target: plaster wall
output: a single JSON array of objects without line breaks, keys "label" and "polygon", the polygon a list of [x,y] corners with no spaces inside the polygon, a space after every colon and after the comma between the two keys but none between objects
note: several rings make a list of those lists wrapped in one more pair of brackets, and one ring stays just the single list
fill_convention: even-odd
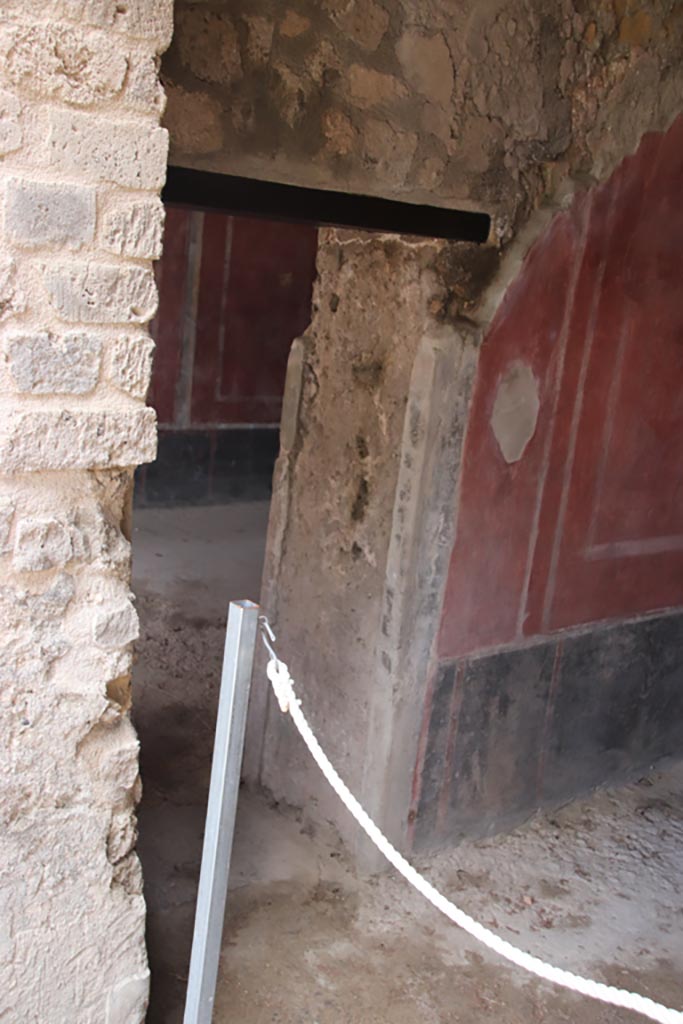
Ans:
[{"label": "plaster wall", "polygon": [[537,238],[483,342],[469,418],[453,547],[437,645],[438,667],[431,677],[425,700],[425,740],[416,763],[415,834],[423,844],[508,826],[542,806],[556,804],[601,783],[629,777],[663,756],[680,754],[683,737],[681,632],[682,514],[679,499],[683,306],[677,285],[682,270],[680,196],[683,179],[683,115],[664,133],[648,133],[604,184],[581,195]]},{"label": "plaster wall", "polygon": [[155,413],[144,405],[153,347],[145,329],[158,301],[150,261],[160,255],[163,209],[157,195],[165,175],[168,138],[158,123],[165,101],[158,79],[158,54],[170,41],[172,10],[168,0],[58,0],[50,4],[5,0],[0,31],[0,337],[0,723],[0,1018],[9,1021],[137,1024],[144,1019],[148,986],[141,875],[137,857],[135,807],[140,795],[137,740],[129,718],[132,645],[139,629],[130,587],[130,504],[133,466],[155,457]]}]

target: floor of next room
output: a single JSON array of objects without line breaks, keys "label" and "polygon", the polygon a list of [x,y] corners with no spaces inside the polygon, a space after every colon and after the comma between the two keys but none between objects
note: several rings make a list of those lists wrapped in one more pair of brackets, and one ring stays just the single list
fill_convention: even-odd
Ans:
[{"label": "floor of next room", "polygon": [[[634,1015],[551,988],[498,961],[442,918],[395,876],[359,880],[331,828],[311,830],[293,810],[272,806],[265,798],[242,794],[214,1024],[530,1024],[612,1024],[639,1020]],[[140,812],[140,850],[145,878],[152,985],[149,1024],[180,1024],[189,956],[227,600],[258,595],[268,504],[260,503],[218,507],[135,511],[134,574],[142,625],[134,687],[135,720],[140,733],[144,794]],[[623,789],[602,792],[553,814],[541,815],[511,835],[464,845],[419,864],[434,883],[464,909],[514,943],[560,965],[683,1008],[683,766],[672,764]]]}]

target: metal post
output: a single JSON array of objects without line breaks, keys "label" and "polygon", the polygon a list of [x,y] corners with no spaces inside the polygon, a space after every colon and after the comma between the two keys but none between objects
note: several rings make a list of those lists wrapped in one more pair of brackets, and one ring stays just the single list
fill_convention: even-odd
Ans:
[{"label": "metal post", "polygon": [[219,702],[196,912],[184,1017],[184,1024],[211,1024],[220,953],[244,740],[249,692],[257,629],[259,606],[249,601],[230,602],[226,636]]}]

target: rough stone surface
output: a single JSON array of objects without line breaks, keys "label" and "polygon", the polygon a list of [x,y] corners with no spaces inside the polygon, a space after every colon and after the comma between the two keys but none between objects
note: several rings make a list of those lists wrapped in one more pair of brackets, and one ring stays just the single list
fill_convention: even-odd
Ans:
[{"label": "rough stone surface", "polygon": [[72,546],[68,531],[62,523],[55,519],[45,519],[25,518],[18,523],[14,549],[13,566],[20,571],[38,571],[47,569],[64,567],[72,558]]},{"label": "rough stone surface", "polygon": [[55,169],[71,174],[81,175],[133,188],[159,189],[165,179],[168,142],[167,131],[154,125],[144,129],[136,123],[107,121],[104,129],[101,121],[91,114],[64,111],[56,109],[50,111],[50,126],[48,144],[51,166]]},{"label": "rough stone surface", "polygon": [[135,398],[142,399],[146,396],[150,381],[154,343],[147,337],[135,337],[126,336],[116,339],[110,349],[110,355],[109,378],[114,385]]},{"label": "rough stone surface", "polygon": [[98,613],[93,624],[93,636],[97,645],[106,649],[114,649],[124,646],[135,639],[139,634],[138,617],[132,604],[128,603],[120,607]]},{"label": "rough stone surface", "polygon": [[179,44],[183,60],[200,81],[212,83],[228,83],[242,77],[242,65],[237,30],[228,15],[201,8],[194,11],[179,11],[176,22],[176,28],[179,33]]},{"label": "rough stone surface", "polygon": [[224,138],[222,122],[222,108],[219,102],[210,96],[200,93],[191,93],[179,87],[169,91],[165,119],[165,123],[180,147],[196,154],[206,154],[221,150]]},{"label": "rough stone surface", "polygon": [[151,199],[125,205],[121,208],[113,209],[104,217],[103,230],[104,234],[103,241],[107,249],[120,255],[149,259],[157,259],[161,256],[164,219],[164,207],[159,200]]},{"label": "rough stone surface", "polygon": [[158,78],[159,66],[158,58],[146,56],[131,58],[126,83],[125,99],[128,104],[142,113],[147,114],[153,112],[162,115],[166,104],[166,96]]},{"label": "rough stone surface", "polygon": [[126,979],[108,994],[105,1024],[135,1024],[144,1019],[149,989],[149,972]]},{"label": "rough stone surface", "polygon": [[428,35],[412,30],[403,34],[398,42],[396,49],[400,63],[407,80],[415,90],[428,100],[444,107],[448,106],[451,100],[454,83],[454,70],[451,56],[443,34]]},{"label": "rough stone surface", "polygon": [[98,382],[101,358],[102,340],[82,333],[72,333],[57,338],[45,332],[41,334],[12,337],[7,346],[7,354],[10,370],[19,391],[37,394],[84,394],[92,391]]},{"label": "rough stone surface", "polygon": [[[127,647],[109,651],[95,645],[92,635],[97,614],[126,606],[130,551],[121,532],[131,478],[130,472],[27,474],[19,489],[11,478],[0,477],[2,584],[0,588],[0,675],[1,681],[0,720],[5,738],[0,755],[0,901],[2,905],[3,949],[0,1015],[8,1020],[72,1021],[99,1024],[106,1019],[108,1001],[129,1016],[110,1016],[111,1024],[141,1024],[145,1000],[144,905],[140,888],[124,884],[116,855],[131,863],[125,880],[134,878],[135,853],[108,845],[111,831],[134,833],[134,809],[139,793],[136,746],[127,713],[107,698],[107,682],[119,675],[130,655]],[[111,993],[122,992],[133,978],[139,979],[134,998],[112,1001]],[[51,984],[52,972],[57,972],[59,984]],[[42,982],[26,987],[33,976]]]},{"label": "rough stone surface", "polygon": [[101,29],[110,30],[142,39],[158,53],[163,51],[170,42],[173,25],[173,0],[129,0],[125,3],[115,0],[57,0],[57,9],[61,7],[65,15],[77,23],[86,23]]},{"label": "rough stone surface", "polygon": [[90,263],[76,264],[49,265],[46,269],[44,279],[49,298],[60,319],[70,323],[146,323],[153,317],[157,307],[157,291],[152,271],[146,268]]},{"label": "rough stone surface", "polygon": [[39,412],[20,411],[4,416],[0,429],[0,471],[14,473],[45,469],[124,467],[152,461],[156,453],[156,415],[153,409],[135,405],[126,412],[43,411]]},{"label": "rough stone surface", "polygon": [[19,118],[21,107],[19,100],[12,94],[0,89],[0,157],[21,148],[23,134]]},{"label": "rough stone surface", "polygon": [[18,280],[17,267],[16,261],[8,257],[0,256],[0,321],[7,320],[25,311],[26,301],[21,286]]},{"label": "rough stone surface", "polygon": [[16,505],[8,499],[4,498],[0,500],[0,554],[5,554],[11,549],[10,540]]},{"label": "rough stone surface", "polygon": [[[366,680],[375,678],[374,651],[380,633],[395,501],[414,359],[421,343],[440,334],[448,290],[443,268],[450,250],[446,243],[413,244],[393,237],[353,236],[330,231],[320,233],[313,325],[293,352],[284,411],[285,443],[276,467],[262,599],[282,643],[282,655],[312,694],[308,709],[332,759],[351,787],[360,790],[371,743],[370,718],[374,699]],[[324,785],[309,768],[306,754],[270,708],[259,778],[279,799],[292,800],[323,817],[331,816],[344,828]],[[255,698],[250,725],[248,773],[258,775],[259,712]],[[318,537],[315,560],[310,558],[310,537]],[[312,643],[313,636],[326,636],[325,644]]]},{"label": "rough stone surface", "polygon": [[54,97],[77,105],[87,105],[115,96],[122,88],[127,69],[127,60],[125,54],[114,52],[104,36],[84,38],[69,27],[57,25],[17,26],[8,32],[8,38],[0,49],[4,58],[5,74],[14,86],[39,96]]},{"label": "rough stone surface", "polygon": [[[683,105],[683,20],[670,0],[657,0],[646,8],[620,1],[585,5],[573,0],[506,0],[502,3],[436,0],[427,4],[369,0],[308,0],[291,7],[266,0],[235,0],[229,6],[178,0],[175,38],[161,65],[169,96],[168,126],[172,137],[172,163],[301,184],[481,209],[494,214],[495,239],[505,244],[513,238],[518,225],[565,177],[581,182],[592,176],[603,177],[649,130],[666,128]],[[333,124],[350,124],[341,144],[328,142]],[[391,175],[386,174],[395,150],[403,156]],[[380,121],[383,139],[368,147]],[[204,124],[203,132],[189,130],[188,121]]]},{"label": "rough stone surface", "polygon": [[153,345],[143,327],[156,310],[156,290],[149,260],[159,255],[163,216],[157,195],[166,171],[167,133],[157,125],[165,101],[158,77],[159,53],[171,38],[172,0],[58,0],[41,6],[25,0],[4,0],[0,28],[0,598],[0,1019],[4,1021],[143,1024],[150,978],[144,942],[145,910],[136,845],[136,805],[140,796],[137,740],[128,715],[128,693],[137,620],[130,598],[130,499],[134,465],[155,456],[156,414],[143,406]]},{"label": "rough stone surface", "polygon": [[5,200],[5,230],[12,241],[26,245],[56,244],[77,247],[92,241],[94,237],[96,218],[95,188],[13,179],[7,182]]}]

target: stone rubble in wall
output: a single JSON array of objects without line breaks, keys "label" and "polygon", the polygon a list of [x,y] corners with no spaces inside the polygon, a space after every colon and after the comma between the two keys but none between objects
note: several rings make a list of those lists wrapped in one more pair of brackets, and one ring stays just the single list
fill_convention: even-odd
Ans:
[{"label": "stone rubble in wall", "polygon": [[124,535],[134,465],[155,457],[156,414],[145,406],[153,346],[144,326],[156,311],[157,295],[149,260],[159,256],[164,214],[158,195],[165,174],[168,136],[157,124],[165,102],[157,75],[159,55],[171,39],[171,0],[53,0],[5,0],[0,35],[0,618],[0,725],[4,739],[0,760],[0,1019],[74,1021],[80,1024],[140,1024],[146,1012],[149,978],[144,941],[144,901],[137,857],[135,807],[139,799],[138,742],[128,714],[132,649],[139,628],[130,590],[130,544]]},{"label": "stone rubble in wall", "polygon": [[644,131],[666,129],[683,103],[683,68],[679,59],[683,38],[683,22],[669,0],[659,0],[640,9],[614,2],[585,6],[573,0],[509,0],[504,5],[467,2],[456,6],[441,0],[421,5],[352,0],[273,6],[263,0],[239,0],[228,7],[177,0],[175,38],[161,65],[169,96],[165,122],[171,132],[174,163],[195,167],[199,156],[226,173],[276,177],[301,184],[483,210],[494,215],[492,242],[504,246],[512,240],[520,223],[565,180],[606,175],[623,156],[634,149]]}]

